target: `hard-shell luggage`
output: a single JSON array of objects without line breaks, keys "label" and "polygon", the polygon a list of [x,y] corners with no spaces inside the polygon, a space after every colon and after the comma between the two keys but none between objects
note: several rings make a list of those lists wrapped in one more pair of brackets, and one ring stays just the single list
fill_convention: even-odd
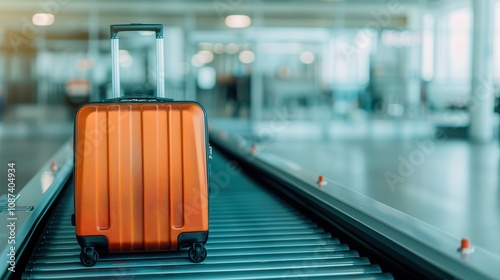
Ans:
[{"label": "hard-shell luggage", "polygon": [[[165,98],[163,79],[163,25],[132,24],[132,25],[111,25],[113,89],[114,98],[100,102],[86,104],[78,109],[75,119],[74,154],[75,160],[74,178],[75,196],[75,214],[73,218],[77,238],[82,250],[80,257],[82,264],[92,267],[97,261],[100,253],[109,253],[139,251],[173,251],[189,248],[188,254],[192,261],[201,263],[208,255],[204,246],[208,237],[208,139],[206,113],[199,103],[188,101],[175,101]],[[155,31],[156,35],[158,65],[156,98],[120,98],[118,52],[118,31],[144,30]]]}]

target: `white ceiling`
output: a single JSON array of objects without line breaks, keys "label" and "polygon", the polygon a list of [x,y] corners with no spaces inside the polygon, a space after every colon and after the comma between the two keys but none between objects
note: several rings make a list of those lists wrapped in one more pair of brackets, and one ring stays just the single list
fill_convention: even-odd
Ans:
[{"label": "white ceiling", "polygon": [[56,22],[52,28],[57,29],[75,29],[89,21],[89,15],[96,15],[100,23],[105,26],[109,23],[139,21],[148,22],[161,20],[161,23],[186,26],[194,24],[196,28],[216,28],[223,27],[223,17],[232,14],[246,14],[254,18],[254,24],[265,26],[293,25],[300,26],[362,26],[368,21],[374,18],[373,13],[390,13],[391,7],[401,7],[401,13],[390,14],[395,20],[393,24],[397,26],[405,23],[397,20],[403,18],[409,10],[435,4],[437,0],[335,0],[185,0],[123,0],[119,1],[107,0],[88,0],[84,1],[66,0],[0,0],[0,26],[22,26],[22,17],[31,17],[32,13],[44,11],[55,14]]},{"label": "white ceiling", "polygon": [[[177,26],[189,30],[229,30],[224,25],[224,17],[231,14],[246,14],[252,17],[252,27],[312,27],[337,28],[364,28],[377,21],[386,20],[383,28],[403,28],[407,26],[408,18],[410,14],[418,13],[447,3],[468,2],[472,0],[308,0],[143,0],[88,0],[84,1],[68,0],[0,0],[0,45],[5,44],[5,33],[13,31],[19,34],[28,33],[34,28],[37,33],[45,33],[57,37],[85,39],[89,30],[98,30],[102,37],[107,36],[110,24],[138,22],[149,23],[162,23],[167,26]],[[55,15],[55,24],[48,27],[32,27],[31,18],[35,12],[47,12]]]}]

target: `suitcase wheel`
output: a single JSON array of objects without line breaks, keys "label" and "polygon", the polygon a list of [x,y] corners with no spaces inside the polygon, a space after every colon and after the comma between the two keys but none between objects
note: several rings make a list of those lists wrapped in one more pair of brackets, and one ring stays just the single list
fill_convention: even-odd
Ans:
[{"label": "suitcase wheel", "polygon": [[203,262],[207,256],[207,251],[204,245],[202,244],[196,243],[192,245],[192,246],[189,250],[189,257],[193,262],[198,263]]},{"label": "suitcase wheel", "polygon": [[81,252],[80,257],[81,263],[85,266],[89,267],[94,266],[97,262],[99,258],[99,256],[96,250],[94,250],[94,247],[84,247]]}]

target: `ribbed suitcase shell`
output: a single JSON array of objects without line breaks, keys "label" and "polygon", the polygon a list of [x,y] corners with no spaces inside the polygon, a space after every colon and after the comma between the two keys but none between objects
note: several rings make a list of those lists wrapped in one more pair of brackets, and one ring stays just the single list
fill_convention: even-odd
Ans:
[{"label": "ribbed suitcase shell", "polygon": [[81,107],[76,115],[75,136],[75,221],[77,236],[105,236],[109,242],[108,252],[170,250],[178,250],[178,234],[189,232],[208,232],[208,184],[206,122],[204,109],[195,102],[168,102],[162,103],[150,102],[148,103],[116,103],[88,104]]}]

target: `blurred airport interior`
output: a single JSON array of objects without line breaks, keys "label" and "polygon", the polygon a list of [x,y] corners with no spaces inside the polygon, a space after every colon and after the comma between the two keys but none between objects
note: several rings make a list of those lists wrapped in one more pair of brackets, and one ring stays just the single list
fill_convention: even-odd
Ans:
[{"label": "blurred airport interior", "polygon": [[[73,116],[77,107],[86,102],[103,100],[111,95],[111,69],[109,25],[119,23],[160,23],[165,25],[165,80],[167,96],[179,100],[196,100],[205,107],[211,126],[228,133],[240,135],[263,151],[277,155],[423,221],[457,238],[469,236],[478,246],[500,256],[499,129],[500,93],[500,0],[238,0],[138,1],[0,0],[0,149],[1,167],[13,160],[17,162],[19,171],[18,184],[26,184],[39,168],[73,133]],[[132,32],[121,35],[120,59],[122,94],[126,96],[155,95],[156,57],[152,34],[148,32]],[[0,182],[6,182],[6,172],[0,169]]]}]

